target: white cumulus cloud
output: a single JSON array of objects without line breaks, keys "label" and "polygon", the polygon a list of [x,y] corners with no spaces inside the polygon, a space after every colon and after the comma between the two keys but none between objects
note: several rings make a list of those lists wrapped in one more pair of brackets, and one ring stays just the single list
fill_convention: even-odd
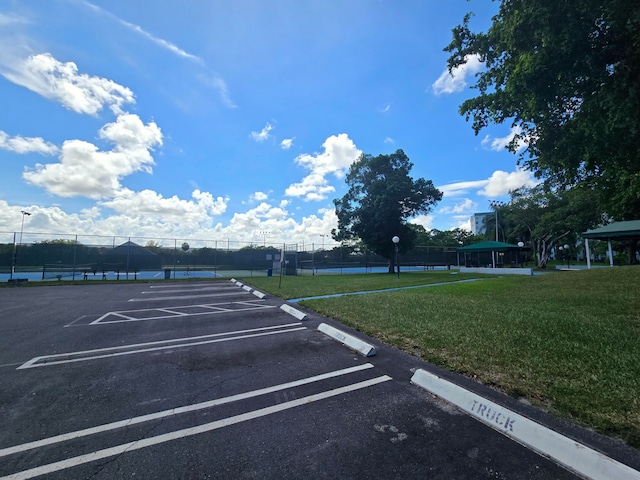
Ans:
[{"label": "white cumulus cloud", "polygon": [[460,214],[474,211],[477,207],[477,203],[467,198],[460,201],[462,202],[457,203],[452,206],[445,206],[440,209],[438,213],[445,214]]},{"label": "white cumulus cloud", "polygon": [[294,139],[295,138],[291,138],[289,139],[283,139],[280,144],[281,148],[284,150],[288,150],[292,147]]},{"label": "white cumulus cloud", "polygon": [[432,215],[426,214],[428,215],[420,215],[410,220],[410,223],[423,226],[427,231],[431,230],[431,225],[433,224],[434,220],[434,216]]},{"label": "white cumulus cloud", "polygon": [[270,133],[269,132],[274,128],[271,124],[267,122],[264,128],[259,132],[252,131],[250,135],[255,141],[260,142],[266,141],[270,137]]},{"label": "white cumulus cloud", "polygon": [[162,145],[162,134],[160,128],[152,122],[145,125],[136,114],[120,115],[115,122],[106,124],[99,132],[100,138],[116,145],[109,151],[100,151],[96,145],[82,140],[69,140],[64,142],[61,150],[59,163],[49,164],[36,164],[34,169],[25,169],[23,177],[28,183],[45,188],[48,192],[64,197],[83,196],[94,199],[113,197],[121,188],[120,179],[137,171],[151,172],[151,166],[155,163],[150,153],[154,147]]},{"label": "white cumulus cloud", "polygon": [[466,79],[467,75],[472,75],[478,72],[483,66],[478,55],[472,55],[465,57],[465,63],[454,68],[450,73],[448,69],[445,69],[437,80],[432,84],[432,88],[435,95],[456,93],[462,91],[467,84]]},{"label": "white cumulus cloud", "polygon": [[488,180],[486,186],[477,193],[489,197],[496,197],[508,194],[511,191],[521,187],[532,187],[538,184],[540,182],[535,179],[532,173],[528,171],[518,169],[513,172],[495,171]]},{"label": "white cumulus cloud", "polygon": [[[494,151],[500,151],[506,149],[516,136],[522,134],[522,129],[518,126],[513,126],[508,135],[504,137],[496,138],[492,138],[487,134],[481,143],[485,147],[487,147]],[[517,141],[517,145],[518,147],[516,153],[523,149],[527,147],[527,141],[525,138],[519,137]]]},{"label": "white cumulus cloud", "polygon": [[256,201],[260,201],[260,202],[268,199],[269,195],[270,194],[260,191],[256,191],[251,197],[251,199]]},{"label": "white cumulus cloud", "polygon": [[38,153],[44,155],[56,155],[59,151],[57,146],[49,142],[44,141],[41,137],[34,137],[10,136],[4,131],[0,130],[0,149],[6,150],[21,154],[34,153]]},{"label": "white cumulus cloud", "polygon": [[472,191],[479,195],[490,197],[495,197],[505,195],[511,191],[521,187],[532,187],[539,183],[529,171],[518,169],[512,172],[507,172],[499,170],[495,171],[488,179],[482,180],[457,182],[436,187],[443,192],[444,197],[448,197],[465,195]]},{"label": "white cumulus cloud", "polygon": [[229,199],[221,197],[214,198],[212,194],[198,190],[193,191],[191,200],[181,199],[175,195],[171,197],[164,197],[160,194],[151,190],[145,190],[138,192],[123,188],[116,195],[113,199],[100,202],[101,206],[110,208],[121,214],[133,217],[148,217],[157,222],[169,222],[193,226],[207,221],[212,216],[216,216],[225,213]]},{"label": "white cumulus cloud", "polygon": [[47,98],[58,102],[68,109],[78,113],[96,115],[107,105],[116,114],[123,113],[122,106],[127,103],[135,103],[134,94],[130,89],[105,78],[80,73],[77,65],[73,62],[61,62],[57,60],[49,53],[30,55],[25,59],[4,67],[3,76],[12,82],[27,88]]},{"label": "white cumulus cloud", "polygon": [[285,190],[285,195],[293,197],[302,197],[307,201],[317,201],[326,199],[328,193],[335,191],[334,187],[330,185],[327,176],[332,175],[337,178],[342,178],[351,164],[357,160],[362,153],[346,133],[331,135],[323,144],[324,152],[313,154],[302,154],[295,158],[296,163],[311,171],[302,181],[291,185]]}]

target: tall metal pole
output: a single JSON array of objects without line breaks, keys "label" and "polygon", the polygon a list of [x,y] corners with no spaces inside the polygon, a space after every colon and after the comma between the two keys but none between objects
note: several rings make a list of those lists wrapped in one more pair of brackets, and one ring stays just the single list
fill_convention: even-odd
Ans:
[{"label": "tall metal pole", "polygon": [[397,235],[393,237],[392,238],[392,242],[394,243],[395,249],[395,263],[397,270],[397,277],[399,280],[400,272],[400,267],[398,259],[398,244],[400,240],[398,236]]},{"label": "tall metal pole", "polygon": [[[503,201],[493,200],[489,202],[491,207],[495,210],[495,230],[496,242],[499,242],[498,213],[498,208],[506,204]],[[497,268],[497,255],[495,251],[492,251],[493,268]]]},{"label": "tall metal pole", "polygon": [[11,266],[10,275],[10,279],[13,279],[13,275],[15,270],[16,256],[16,232],[14,232],[13,235],[13,250]]},{"label": "tall metal pole", "polygon": [[[15,272],[15,269],[17,257],[16,235],[14,231],[14,245],[13,252],[11,269],[10,274],[10,279],[12,279]],[[24,224],[24,220],[25,216],[30,216],[32,213],[22,210],[21,213],[22,214],[21,227],[19,241],[20,246],[22,242]]]},{"label": "tall metal pole", "polygon": [[395,260],[397,271],[397,277],[399,280],[400,272],[400,268],[398,260],[398,246],[396,242],[395,247]]}]

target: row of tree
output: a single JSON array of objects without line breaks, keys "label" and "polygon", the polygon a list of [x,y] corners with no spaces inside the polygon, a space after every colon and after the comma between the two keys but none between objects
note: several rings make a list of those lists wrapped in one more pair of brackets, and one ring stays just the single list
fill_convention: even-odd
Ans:
[{"label": "row of tree", "polygon": [[[556,246],[564,244],[576,245],[579,234],[590,228],[615,221],[640,219],[640,3],[628,0],[579,0],[556,2],[541,0],[503,0],[487,32],[472,32],[470,12],[454,30],[451,43],[444,49],[451,54],[448,61],[450,71],[467,63],[471,57],[481,60],[485,68],[477,74],[474,86],[479,95],[462,102],[460,113],[471,121],[476,135],[491,124],[510,124],[515,134],[508,148],[518,156],[518,164],[534,173],[541,182],[536,188],[515,190],[508,204],[496,208],[502,220],[505,240],[526,242],[532,247],[538,266],[543,267]],[[410,250],[417,241],[456,241],[460,246],[473,239],[459,232],[427,234],[409,223],[412,217],[429,212],[443,196],[430,181],[421,178],[414,181],[409,175],[412,165],[401,149],[390,155],[364,155],[352,165],[346,179],[349,190],[344,197],[334,200],[339,227],[332,232],[333,238],[340,241],[360,241],[389,260],[389,271],[394,272],[394,246],[389,240],[395,235],[401,237],[400,251]],[[630,239],[626,245],[630,263],[635,263],[639,239]]]}]

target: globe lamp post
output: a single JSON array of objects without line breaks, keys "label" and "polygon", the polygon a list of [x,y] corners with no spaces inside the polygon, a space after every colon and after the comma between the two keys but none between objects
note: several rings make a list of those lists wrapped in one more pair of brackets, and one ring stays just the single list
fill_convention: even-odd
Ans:
[{"label": "globe lamp post", "polygon": [[395,263],[397,270],[397,277],[399,280],[400,270],[400,266],[398,260],[398,244],[400,240],[398,236],[397,235],[392,237],[392,242],[394,243],[395,249]]}]

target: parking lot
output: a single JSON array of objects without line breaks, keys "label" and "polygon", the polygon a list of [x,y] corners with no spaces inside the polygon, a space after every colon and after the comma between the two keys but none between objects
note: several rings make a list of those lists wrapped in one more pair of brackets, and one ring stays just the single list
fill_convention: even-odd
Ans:
[{"label": "parking lot", "polygon": [[[283,301],[225,281],[191,283],[141,283],[0,289],[0,478],[212,478],[430,478],[560,479],[580,478],[410,382],[417,369],[426,369],[471,387],[472,382],[436,369],[415,358],[367,338],[378,354],[366,358],[317,329],[320,324],[328,324],[348,334],[363,337],[332,320],[295,306],[302,319],[282,309]],[[515,410],[572,434],[584,436],[598,450],[615,449],[606,439],[576,429],[477,384],[475,390]],[[629,464],[637,460],[633,451],[623,447],[613,452]]]}]

